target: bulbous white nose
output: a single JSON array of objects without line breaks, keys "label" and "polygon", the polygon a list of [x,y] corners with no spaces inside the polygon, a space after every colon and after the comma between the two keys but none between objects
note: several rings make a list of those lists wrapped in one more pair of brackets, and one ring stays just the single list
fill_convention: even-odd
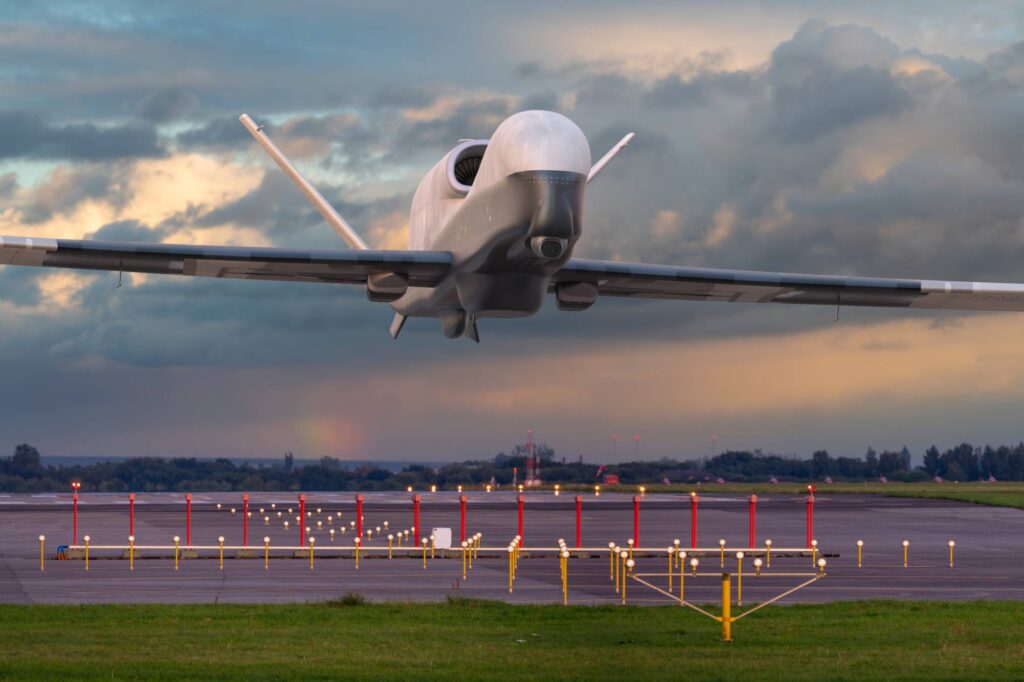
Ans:
[{"label": "bulbous white nose", "polygon": [[557,171],[577,173],[586,176],[591,168],[590,148],[585,135],[573,121],[556,112],[533,110],[516,113],[501,123],[491,138],[473,186],[474,192],[514,173],[525,171]]}]

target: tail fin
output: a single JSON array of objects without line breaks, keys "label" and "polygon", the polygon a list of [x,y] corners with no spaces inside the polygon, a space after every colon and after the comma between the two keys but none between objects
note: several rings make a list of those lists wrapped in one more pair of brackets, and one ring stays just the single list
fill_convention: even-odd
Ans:
[{"label": "tail fin", "polygon": [[263,130],[248,114],[243,114],[238,118],[242,124],[252,135],[264,150],[292,181],[335,231],[340,236],[355,250],[369,250],[368,246],[350,224],[345,221],[314,186],[297,170]]}]

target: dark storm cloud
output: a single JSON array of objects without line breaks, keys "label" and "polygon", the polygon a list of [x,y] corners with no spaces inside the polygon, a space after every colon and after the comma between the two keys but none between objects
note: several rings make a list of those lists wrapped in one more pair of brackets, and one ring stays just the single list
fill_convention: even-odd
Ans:
[{"label": "dark storm cloud", "polygon": [[21,217],[23,222],[30,225],[37,224],[50,220],[55,214],[71,211],[82,202],[91,199],[99,199],[120,203],[124,198],[124,191],[116,170],[111,168],[97,165],[91,165],[70,171],[62,169],[51,174],[46,180],[30,190],[22,207]]},{"label": "dark storm cloud", "polygon": [[150,227],[137,220],[121,220],[104,225],[88,236],[91,239],[113,241],[138,242],[157,242],[166,234],[167,229]]},{"label": "dark storm cloud", "polygon": [[29,159],[95,161],[125,158],[161,157],[164,152],[154,128],[135,125],[122,125],[103,127],[90,123],[55,124],[46,121],[42,114],[24,111],[0,111],[0,130],[4,131],[0,139],[0,159],[24,158]]},{"label": "dark storm cloud", "polygon": [[18,187],[17,176],[15,173],[6,173],[0,176],[0,198],[6,198],[12,195]]},{"label": "dark storm cloud", "polygon": [[153,92],[139,103],[139,115],[145,120],[155,124],[164,123],[183,117],[195,111],[199,104],[198,98],[193,94],[177,86],[172,86]]},{"label": "dark storm cloud", "polygon": [[[220,116],[205,123],[177,134],[175,138],[178,147],[187,150],[213,150],[236,149],[242,145],[252,141],[252,137],[239,121],[237,116]],[[273,131],[273,126],[267,125],[268,134]]]},{"label": "dark storm cloud", "polygon": [[780,84],[774,91],[774,116],[770,127],[789,142],[800,143],[827,133],[880,116],[895,116],[905,110],[910,102],[907,94],[887,71],[864,66],[848,70],[839,70],[827,66],[805,76],[795,84]]}]

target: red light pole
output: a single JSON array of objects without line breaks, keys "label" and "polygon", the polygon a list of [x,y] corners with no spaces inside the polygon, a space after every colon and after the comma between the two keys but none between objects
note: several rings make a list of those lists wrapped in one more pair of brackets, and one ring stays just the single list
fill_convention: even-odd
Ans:
[{"label": "red light pole", "polygon": [[576,508],[576,540],[575,545],[577,548],[581,547],[581,522],[582,500],[582,496],[578,494],[575,498]]},{"label": "red light pole", "polygon": [[808,491],[808,495],[806,503],[806,545],[809,549],[812,545],[813,535],[814,494],[816,487],[810,484],[807,489]]},{"label": "red light pole", "polygon": [[306,517],[305,510],[306,494],[299,494],[299,512],[300,520],[298,524],[298,528],[300,536],[300,546],[305,546],[305,527]]},{"label": "red light pole", "polygon": [[421,500],[420,495],[413,495],[413,520],[414,542],[414,546],[419,547],[420,543],[420,502]]},{"label": "red light pole", "polygon": [[640,519],[640,495],[634,495],[633,500],[633,537],[634,547],[639,547],[640,545],[639,541]]},{"label": "red light pole", "polygon": [[135,493],[129,493],[130,524],[129,535],[134,537],[134,515],[135,497]]},{"label": "red light pole", "polygon": [[749,522],[748,547],[753,548],[755,547],[756,535],[756,511],[757,497],[755,493],[749,499]]},{"label": "red light pole", "polygon": [[356,517],[357,515],[356,523],[357,537],[361,539],[363,535],[362,527],[363,525],[363,498],[362,494],[357,494],[356,499]]},{"label": "red light pole", "polygon": [[698,526],[698,497],[696,492],[690,492],[691,500],[691,548],[697,548]]},{"label": "red light pole", "polygon": [[520,537],[520,547],[523,544],[524,532],[523,518],[524,514],[524,495],[520,494],[518,496],[518,534]]},{"label": "red light pole", "polygon": [[186,546],[191,546],[191,516],[192,494],[187,492],[186,497]]},{"label": "red light pole", "polygon": [[248,493],[243,493],[243,547],[248,547],[248,517],[249,497]]},{"label": "red light pole", "polygon": [[76,544],[78,536],[77,530],[78,522],[78,502],[79,496],[78,492],[81,486],[80,482],[75,481],[71,483],[71,485],[73,492],[73,535],[72,544]]},{"label": "red light pole", "polygon": [[465,495],[459,495],[460,507],[460,542],[466,540],[466,511],[467,499]]}]

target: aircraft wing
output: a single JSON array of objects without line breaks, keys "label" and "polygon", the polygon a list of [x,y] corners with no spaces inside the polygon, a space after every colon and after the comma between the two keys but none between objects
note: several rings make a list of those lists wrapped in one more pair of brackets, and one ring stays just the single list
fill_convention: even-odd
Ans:
[{"label": "aircraft wing", "polygon": [[571,259],[552,279],[552,288],[574,283],[586,283],[596,287],[598,296],[613,296],[702,301],[809,304],[966,310],[1024,311],[1024,284],[904,279],[796,274],[661,265],[577,259]]},{"label": "aircraft wing", "polygon": [[307,250],[266,247],[208,246],[13,237],[0,236],[0,265],[20,265],[212,277],[330,283],[364,284],[373,275],[398,274],[407,279],[409,286],[435,287],[451,267],[452,258],[449,252],[377,250]]}]

